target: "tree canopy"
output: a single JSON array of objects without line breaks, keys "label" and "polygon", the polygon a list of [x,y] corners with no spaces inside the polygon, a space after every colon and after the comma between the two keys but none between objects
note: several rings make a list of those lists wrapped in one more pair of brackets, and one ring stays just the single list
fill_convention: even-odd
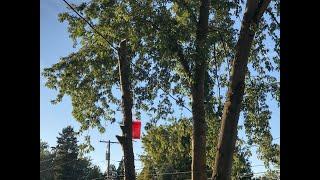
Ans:
[{"label": "tree canopy", "polygon": [[69,127],[64,128],[57,138],[57,145],[52,149],[54,150],[49,150],[49,147],[47,143],[41,140],[40,141],[40,180],[51,180],[55,179],[62,180],[73,180],[71,179],[79,180],[83,179],[84,180],[96,178],[101,178],[102,174],[99,167],[92,164],[90,159],[79,155],[79,147],[77,144],[77,139],[74,132],[72,126],[67,126]]},{"label": "tree canopy", "polygon": [[[192,123],[190,119],[183,118],[178,120],[172,120],[173,122],[168,125],[152,126],[147,129],[145,134],[142,139],[144,154],[140,157],[143,164],[143,168],[137,179],[151,179],[154,177],[165,179],[190,179],[191,163],[191,135]],[[251,166],[248,159],[250,156],[248,149],[240,143],[237,146],[236,152],[234,156],[234,163],[232,177],[234,179],[239,179],[240,175],[248,174],[252,173]],[[207,134],[208,145],[206,153],[208,158],[207,164],[208,176],[210,176],[212,172],[211,171],[216,151],[215,146],[212,142],[217,140],[216,136],[212,135],[210,131]],[[210,127],[207,129],[214,129]],[[180,172],[187,172],[185,173],[178,173]],[[167,173],[174,173],[172,174],[165,174]]]},{"label": "tree canopy", "polygon": [[40,179],[43,180],[53,180],[54,175],[53,174],[53,170],[50,168],[53,166],[53,162],[54,154],[50,151],[48,143],[40,139]]},{"label": "tree canopy", "polygon": [[[120,100],[116,95],[119,80],[116,49],[121,40],[128,39],[128,49],[132,63],[133,72],[132,77],[136,112],[145,111],[150,115],[150,122],[154,124],[161,120],[167,120],[174,117],[174,105],[189,107],[192,100],[192,86],[197,83],[195,76],[200,58],[203,65],[204,74],[205,119],[207,124],[215,123],[213,129],[207,128],[216,138],[219,131],[223,100],[226,100],[224,94],[229,84],[230,74],[232,61],[235,55],[235,47],[239,33],[239,27],[244,9],[244,2],[227,0],[211,1],[207,19],[208,27],[207,36],[203,47],[199,45],[199,36],[203,36],[198,29],[198,19],[200,15],[201,3],[197,1],[179,0],[118,1],[114,0],[94,0],[72,6],[95,27],[95,31],[82,19],[72,12],[67,12],[59,14],[59,20],[68,22],[68,30],[71,38],[79,50],[65,57],[61,58],[59,62],[48,68],[44,69],[43,74],[47,79],[47,87],[55,89],[59,92],[53,103],[59,103],[66,94],[71,97],[73,109],[72,114],[81,125],[81,131],[96,127],[102,132],[106,131],[101,124],[102,120],[115,122],[114,115]],[[245,87],[244,99],[241,107],[241,111],[245,120],[244,127],[249,145],[257,143],[259,156],[267,164],[280,164],[279,155],[279,145],[273,144],[269,121],[271,117],[270,101],[279,103],[280,87],[278,74],[280,63],[280,36],[279,32],[280,0],[273,0],[260,21],[256,31],[249,57]],[[209,145],[213,150],[216,144],[212,138]],[[208,162],[212,161],[209,154]]]}]

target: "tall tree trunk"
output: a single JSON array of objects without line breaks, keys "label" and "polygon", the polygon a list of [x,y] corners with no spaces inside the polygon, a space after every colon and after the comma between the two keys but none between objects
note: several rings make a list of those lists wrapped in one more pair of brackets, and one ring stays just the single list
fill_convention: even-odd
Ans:
[{"label": "tall tree trunk", "polygon": [[227,180],[231,179],[231,174],[233,155],[234,150],[237,136],[237,128],[240,111],[240,108],[242,103],[245,86],[245,77],[250,49],[251,49],[252,43],[258,23],[260,19],[270,2],[270,0],[248,0],[246,5],[246,9],[242,23],[239,39],[236,46],[236,55],[232,65],[232,68],[230,81],[231,81],[227,94],[227,98],[224,107],[223,111],[221,127],[218,144],[217,154],[216,154],[214,171],[212,179],[217,180]]},{"label": "tall tree trunk", "polygon": [[[205,120],[204,97],[204,89],[203,85],[204,81],[202,79],[199,83],[199,81],[193,85],[192,90],[192,106],[193,122],[192,145],[192,180],[205,180],[206,178],[206,152],[205,148],[206,144],[206,124]],[[199,75],[199,80],[201,79],[201,75]]]},{"label": "tall tree trunk", "polygon": [[191,89],[192,101],[193,128],[192,137],[192,180],[207,180],[206,171],[207,173],[206,164],[206,124],[205,120],[204,95],[204,85],[206,69],[206,63],[208,56],[207,38],[208,30],[209,6],[209,0],[202,0],[200,8],[199,20],[197,26],[196,48],[195,67],[193,77],[193,81]]},{"label": "tall tree trunk", "polygon": [[123,134],[122,136],[116,136],[121,145],[123,149],[124,155],[124,164],[125,180],[135,180],[135,173],[134,158],[132,140],[132,106],[133,106],[131,90],[131,83],[130,79],[131,71],[130,64],[128,58],[128,53],[126,44],[126,40],[122,40],[120,44],[119,53],[118,51],[119,59],[119,65],[120,83],[122,94],[122,100],[121,104],[123,115],[123,125],[120,126]]}]

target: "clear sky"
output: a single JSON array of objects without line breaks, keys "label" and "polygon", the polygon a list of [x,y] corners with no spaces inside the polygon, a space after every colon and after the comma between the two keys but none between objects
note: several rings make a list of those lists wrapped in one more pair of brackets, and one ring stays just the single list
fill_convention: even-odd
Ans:
[{"label": "clear sky", "polygon": [[[72,43],[68,36],[67,27],[67,23],[62,23],[58,22],[58,13],[67,10],[63,1],[55,0],[41,0],[40,7],[40,59],[40,70],[53,64],[58,62],[59,58],[66,56],[77,49],[72,48]],[[55,98],[56,92],[45,87],[44,85],[45,81],[41,76],[40,85],[40,136],[44,141],[48,142],[50,146],[56,146],[56,138],[63,128],[69,125],[73,126],[77,130],[79,129],[79,125],[72,116],[71,112],[72,110],[71,102],[69,97],[64,97],[63,101],[56,105],[52,105],[49,101]],[[98,133],[97,130],[90,130],[89,133],[92,137],[91,141],[95,149],[95,151],[89,154],[92,159],[94,164],[99,165],[104,172],[106,168],[106,162],[105,157],[106,147],[106,143],[100,143],[99,140],[106,140],[117,141],[114,135],[120,135],[121,131],[117,123],[111,124],[107,123],[106,133],[102,134]],[[270,101],[269,103],[272,113],[272,118],[270,122],[272,134],[274,138],[280,137],[280,117],[279,108],[276,103]],[[118,166],[118,161],[120,161],[122,156],[122,150],[119,144],[111,144],[111,164]],[[136,160],[139,154],[143,154],[142,144],[138,139],[133,145]],[[257,159],[255,154],[253,151],[253,155],[250,159],[253,166],[264,164]],[[192,115],[186,110],[181,110],[177,106],[177,115],[183,113],[185,117]],[[252,167],[254,172],[260,172],[266,170],[261,166]],[[142,127],[147,122],[148,118],[145,113],[142,113]],[[116,115],[116,121],[120,121],[122,117],[119,111]],[[137,169],[141,168],[141,164],[139,161],[135,161],[135,165]],[[242,138],[244,136],[244,132],[240,130],[239,134]],[[243,124],[243,119],[241,116],[239,124]],[[77,1],[69,1],[71,3]]]}]

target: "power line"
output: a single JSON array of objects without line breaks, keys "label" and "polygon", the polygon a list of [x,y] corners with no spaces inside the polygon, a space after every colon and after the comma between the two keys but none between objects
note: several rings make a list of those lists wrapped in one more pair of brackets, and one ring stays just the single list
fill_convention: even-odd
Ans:
[{"label": "power line", "polygon": [[[170,96],[168,97],[171,97],[174,101],[175,99],[176,103],[178,103],[178,99],[177,99],[172,95],[164,89],[159,85],[158,84],[157,82],[157,87],[159,88],[168,95]],[[132,63],[134,62],[130,62],[131,65],[135,68],[141,71],[143,69],[139,67],[134,64]],[[192,113],[192,111],[187,107],[183,104],[181,106],[188,110],[188,111]],[[150,80],[149,77],[148,79]]]},{"label": "power line", "polygon": [[118,48],[114,47],[112,43],[110,43],[108,39],[101,33],[97,30],[96,29],[93,24],[92,24],[79,13],[65,0],[63,0],[71,9],[72,10],[82,19],[90,26],[93,30],[105,40],[106,40],[106,41],[111,47],[112,48],[117,51],[118,51]]},{"label": "power line", "polygon": [[250,167],[253,167],[264,166],[266,165],[261,164],[259,165],[254,165]]},{"label": "power line", "polygon": [[49,158],[49,159],[41,161],[40,162],[40,163],[52,160],[53,159],[55,158],[53,157],[54,158]]},{"label": "power line", "polygon": [[96,178],[90,180],[95,180],[104,179],[104,177],[99,177],[101,178]]},{"label": "power line", "polygon": [[[106,37],[101,33],[86,19],[80,14],[65,0],[63,0],[71,9],[72,10],[82,19],[94,30],[94,32],[101,36],[102,38],[106,40],[106,41],[114,50],[118,51],[118,48],[114,47],[112,43],[110,43]],[[178,101],[175,97],[165,90],[160,86],[158,85],[159,88],[173,99],[178,103]],[[226,53],[226,51],[225,42],[224,42],[221,34],[219,30],[218,31],[219,35],[223,43],[224,52]],[[137,66],[131,62],[130,62],[131,64],[134,68],[142,70],[142,68],[137,68]],[[192,113],[192,111],[187,107],[183,104],[181,106],[188,110],[188,111]],[[281,137],[274,139],[275,140],[280,138]],[[257,145],[252,145],[255,146]],[[215,30],[217,30],[216,28]]]},{"label": "power line", "polygon": [[71,162],[78,160],[79,159],[76,159],[72,160],[68,162],[62,163],[58,165],[53,166],[47,169],[40,171],[40,173],[43,172],[50,170],[58,166],[70,163]]},{"label": "power line", "polygon": [[[164,90],[161,86],[158,86],[160,89],[166,93],[168,94],[166,95],[168,95],[177,102],[176,103],[178,103],[178,102],[179,101],[168,92]],[[187,107],[183,104],[182,103],[182,107],[183,107],[188,110],[188,111],[192,113],[192,111]]]},{"label": "power line", "polygon": [[[106,41],[111,47],[112,48],[117,51],[118,51],[118,48],[114,47],[112,43],[110,43],[108,39],[101,33],[97,30],[96,29],[93,24],[92,24],[79,13],[65,0],[63,0],[71,9],[72,10],[82,19],[99,35],[104,39],[106,40]],[[171,94],[166,91],[160,86],[158,86],[160,89],[166,93],[173,99],[177,102],[179,101],[171,95]],[[222,41],[223,39],[220,33],[221,30],[217,28],[213,28],[215,29],[210,29],[213,30],[218,31],[221,39]],[[192,111],[187,107],[183,104],[182,106],[188,110],[188,111],[192,113]],[[226,44],[223,44],[223,47],[226,52],[225,46],[224,45]],[[136,69],[136,66],[131,62],[131,63]],[[268,12],[271,14],[272,14],[272,12]],[[278,21],[277,23],[279,24]],[[223,42],[224,43],[224,40]],[[229,67],[229,64],[228,65]]]},{"label": "power line", "polygon": [[[259,165],[253,165],[249,167],[252,167],[264,166],[266,165],[261,164],[257,164]],[[137,168],[134,170],[139,170],[144,168],[142,167],[141,168]],[[209,169],[208,171],[210,171]]]},{"label": "power line", "polygon": [[[183,174],[187,174],[192,172],[196,172],[194,171],[182,171],[178,172],[170,172],[160,173],[150,174],[150,176],[153,176],[166,175]],[[256,174],[260,174],[268,172],[269,171],[262,171],[264,172],[250,173],[245,173],[238,176],[242,177],[251,176]],[[213,171],[212,169],[208,170],[205,172]],[[124,177],[124,175],[120,176],[117,177]],[[278,172],[277,169],[276,172]]]},{"label": "power line", "polygon": [[268,12],[271,17],[276,23],[279,27],[280,29],[280,24],[278,20],[277,21],[276,17],[273,12],[269,9],[265,10]]},{"label": "power line", "polygon": [[[75,10],[66,0],[63,0],[71,9],[72,10],[82,19],[91,27],[94,31],[95,32],[99,35],[104,39],[105,39],[108,44],[115,50],[118,52],[118,48],[117,48],[112,45],[113,44],[109,42],[107,38],[94,27],[94,25],[93,25],[86,19]],[[166,93],[173,99],[177,102],[179,101],[175,98],[169,93],[162,88],[163,87],[158,86],[160,89]],[[192,113],[192,112],[189,108],[184,105],[181,105],[185,108]],[[133,67],[137,68],[132,62],[130,63],[134,66]]]},{"label": "power line", "polygon": [[[180,171],[178,172],[168,172],[160,173],[150,174],[150,176],[168,175],[186,174],[193,172],[194,171]],[[263,172],[250,173],[246,173],[238,175],[238,177],[250,177],[254,175],[261,174],[268,172],[269,171],[261,171]],[[99,177],[101,178],[95,178],[91,180],[105,179],[104,178],[104,177]],[[124,177],[124,175],[117,175],[117,177]],[[255,165],[253,166],[250,167],[259,166],[263,166],[261,165]],[[207,172],[212,171],[214,170],[211,169],[209,170],[207,170]],[[273,170],[276,172],[281,172],[278,170]],[[143,168],[138,168],[141,169]]]},{"label": "power line", "polygon": [[[254,144],[249,146],[253,147],[258,147],[258,145],[256,144]],[[276,138],[271,141],[274,141],[281,138],[279,137]]]},{"label": "power line", "polygon": [[[246,173],[242,175],[239,175],[239,178],[244,177],[250,177],[254,175],[260,174],[264,174],[268,172],[269,171],[261,171],[263,172],[250,173]],[[274,170],[274,172],[281,172],[278,170]]]},{"label": "power line", "polygon": [[105,179],[105,177],[101,177],[92,179],[90,180],[94,180]]},{"label": "power line", "polygon": [[[63,0],[74,12],[90,26],[94,31],[104,39],[105,39],[108,44],[115,50],[118,51],[118,49],[117,48],[113,46],[113,44],[109,42],[107,38],[101,33],[97,30],[95,28],[93,24],[92,24],[75,10],[66,0]],[[158,86],[158,87],[173,99],[177,102],[178,102],[178,100],[168,92],[165,90],[160,86]],[[193,171],[186,171],[184,172],[166,173],[162,173],[163,176],[165,174],[178,174],[189,173]],[[182,105],[182,106],[192,113],[192,111],[187,107],[183,104]],[[45,170],[40,171],[40,173],[51,169],[55,167],[56,166],[49,168]],[[76,159],[71,161],[64,163],[58,165],[58,166],[61,165],[69,163],[76,160]],[[40,161],[40,163],[48,161],[52,159],[54,158],[51,158],[51,159],[43,160],[45,161]],[[135,66],[132,62],[130,63],[134,66],[133,67],[137,68],[137,66]],[[258,173],[254,173],[252,174],[257,174],[262,173],[264,172],[260,172]],[[280,137],[277,138],[273,140],[276,140],[280,138]],[[161,174],[154,174],[157,175],[161,175]],[[225,51],[226,51],[224,46],[223,46]],[[259,166],[261,165],[257,165],[255,166]],[[254,167],[253,165],[252,167]],[[211,169],[210,171],[212,171]],[[96,177],[95,179],[97,179]]]}]

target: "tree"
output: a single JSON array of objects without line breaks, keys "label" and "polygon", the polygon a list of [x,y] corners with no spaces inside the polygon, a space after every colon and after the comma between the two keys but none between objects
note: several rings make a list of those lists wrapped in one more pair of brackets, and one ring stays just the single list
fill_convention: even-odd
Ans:
[{"label": "tree", "polygon": [[123,134],[122,136],[116,135],[117,138],[122,147],[124,154],[125,177],[135,179],[135,172],[134,159],[132,139],[132,107],[133,107],[131,86],[131,69],[127,48],[127,41],[123,40],[120,44],[119,53],[119,67],[120,81],[122,93],[122,99],[121,103],[123,118],[123,124],[120,126]]},{"label": "tree", "polygon": [[99,167],[96,166],[91,163],[91,160],[85,157],[80,157],[79,152],[79,147],[77,142],[76,134],[71,126],[68,126],[62,130],[62,133],[59,133],[59,137],[57,137],[57,144],[54,149],[55,155],[53,163],[54,171],[54,178],[60,180],[68,179],[69,180],[76,179],[74,180],[101,178],[102,174]]},{"label": "tree", "polygon": [[79,170],[83,176],[79,179],[85,180],[99,178],[103,177],[103,175],[99,167],[91,163],[91,159],[85,158],[79,158],[77,165],[77,169],[79,169]]},{"label": "tree", "polygon": [[[137,178],[142,180],[151,179],[156,176],[159,179],[189,179],[191,176],[191,164],[192,160],[191,155],[191,141],[192,123],[191,119],[180,119],[178,120],[172,120],[173,122],[168,125],[152,126],[151,125],[142,139],[143,146],[145,150],[145,154],[141,158],[144,168]],[[235,162],[232,173],[232,179],[239,179],[239,175],[247,174],[251,173],[250,164],[248,160],[249,155],[247,150],[242,144],[238,144],[234,158]],[[216,152],[216,149],[212,147],[207,147],[206,152],[207,156],[212,158],[207,163],[206,171],[208,176],[212,174],[209,170],[213,167],[210,161],[214,160],[214,156]],[[208,142],[216,141],[216,136],[211,136],[210,131],[208,131],[207,136]],[[211,130],[214,128],[209,128],[207,129]]]},{"label": "tree", "polygon": [[[44,70],[44,75],[48,79],[47,84],[48,88],[56,89],[59,93],[54,103],[61,101],[64,95],[71,96],[73,107],[73,114],[76,120],[81,123],[81,130],[85,130],[91,127],[97,127],[101,132],[105,131],[101,125],[101,120],[111,120],[115,110],[109,105],[113,104],[120,105],[119,100],[112,92],[119,84],[119,77],[117,71],[117,54],[112,47],[124,39],[128,39],[128,53],[131,61],[134,65],[132,77],[135,103],[133,103],[138,115],[140,110],[151,112],[152,124],[161,119],[166,119],[173,114],[171,97],[175,97],[175,103],[183,107],[187,107],[186,103],[191,102],[193,118],[194,143],[193,154],[193,179],[204,179],[206,175],[205,169],[206,163],[205,147],[207,146],[205,136],[207,123],[221,119],[223,98],[219,91],[229,87],[230,66],[237,54],[236,41],[238,34],[238,29],[234,27],[242,11],[241,1],[230,1],[226,0],[210,1],[151,0],[147,1],[115,1],[93,0],[95,1],[74,6],[86,19],[92,23],[100,34],[93,30],[80,18],[70,13],[64,13],[60,15],[60,20],[69,22],[70,37],[81,46],[78,51],[69,55],[53,66]],[[245,128],[250,144],[255,143],[261,147],[261,157],[266,162],[278,163],[271,159],[277,148],[271,143],[272,139],[269,128],[270,112],[266,103],[266,97],[269,93],[278,101],[280,87],[278,81],[271,73],[279,70],[279,25],[273,21],[268,21],[262,18],[257,29],[248,61],[252,68],[247,69],[247,75],[244,82],[246,87],[242,110],[246,119]],[[265,41],[267,34],[274,42],[274,50],[277,54],[270,58],[267,51],[273,47],[265,47]],[[279,1],[275,1],[270,12],[275,8],[279,12]],[[157,104],[153,101],[158,97],[162,98]]]},{"label": "tree", "polygon": [[124,175],[124,169],[123,158],[119,163],[118,167],[116,171],[117,171],[117,178],[115,179],[119,180],[123,180],[124,178],[123,179]]},{"label": "tree", "polygon": [[116,165],[110,164],[109,168],[109,172],[108,176],[107,176],[107,172],[105,173],[106,175],[105,176],[109,178],[106,179],[110,180],[109,179],[115,180],[119,178],[118,175],[117,168],[114,166]]},{"label": "tree", "polygon": [[[48,78],[49,82],[46,84],[50,88],[59,88],[59,95],[55,102],[59,102],[65,93],[71,96],[74,107],[74,115],[82,124],[83,129],[87,129],[90,123],[94,121],[92,126],[96,126],[102,130],[100,123],[100,119],[105,113],[105,108],[97,107],[97,101],[105,101],[100,104],[105,104],[106,100],[100,90],[105,89],[110,92],[104,93],[112,96],[111,90],[112,86],[105,88],[103,83],[106,79],[110,79],[110,75],[101,80],[103,76],[100,69],[96,69],[100,63],[95,63],[95,67],[89,65],[93,63],[85,63],[84,59],[88,56],[96,60],[99,59],[96,48],[83,48],[81,50],[64,59],[59,63],[51,68],[45,69],[44,75]],[[189,84],[193,87],[191,88],[194,125],[196,128],[193,129],[195,135],[193,143],[193,171],[198,178],[205,178],[205,174],[203,170],[205,167],[205,152],[201,146],[205,144],[205,127],[204,100],[204,81],[206,62],[208,52],[207,43],[209,4],[209,0],[202,0],[200,8],[199,23],[197,29],[195,44],[195,68],[190,73],[187,62],[183,59],[184,68],[190,79]],[[86,18],[90,20],[99,18],[101,23],[95,25],[102,31],[99,27],[104,26],[109,36],[106,41],[111,45],[116,40],[125,38],[130,40],[130,48],[131,52],[143,55],[144,48],[139,49],[139,44],[141,47],[143,42],[138,40],[141,36],[141,28],[133,24],[141,24],[141,16],[135,16],[136,9],[141,10],[141,3],[116,3],[112,1],[108,3],[101,1],[94,1],[89,5],[84,3],[74,8],[86,14]],[[68,20],[70,25],[69,30],[73,39],[76,43],[77,38],[81,38],[82,43],[89,44],[93,42],[99,43],[96,35],[94,37],[92,31],[87,31],[84,23],[77,18],[67,13],[61,14],[61,20]],[[107,59],[114,60],[114,56],[109,46],[109,49],[104,49],[103,55],[107,55]],[[115,63],[107,65],[109,72]],[[132,166],[125,170],[131,172]],[[112,13],[115,8],[118,13]],[[73,62],[72,68],[68,62]],[[89,66],[92,68],[83,68],[83,66]],[[132,159],[130,155],[124,157]],[[82,102],[82,99],[86,99],[86,102]],[[96,82],[99,78],[100,82]],[[82,93],[74,93],[78,91]],[[118,26],[121,22],[121,27]],[[89,96],[87,98],[82,97]]]},{"label": "tree", "polygon": [[247,65],[250,51],[254,37],[258,27],[259,22],[262,16],[266,10],[271,0],[264,0],[260,1],[252,0],[247,0],[246,11],[243,18],[240,34],[238,42],[236,46],[236,54],[232,66],[231,76],[230,80],[230,84],[227,95],[226,101],[224,107],[222,118],[221,131],[219,137],[218,148],[218,152],[216,155],[214,172],[212,178],[217,180],[224,179],[230,179],[231,175],[232,163],[232,159],[236,141],[237,135],[238,120],[240,115],[240,110],[243,98],[245,86],[245,78],[247,70]]},{"label": "tree", "polygon": [[155,168],[150,167],[150,164],[149,163],[145,163],[144,166],[144,167],[137,177],[138,180],[156,180],[156,175],[155,177],[156,171],[153,169]]},{"label": "tree", "polygon": [[[193,157],[193,179],[205,179],[205,154],[203,150],[206,145],[205,138],[206,122],[203,118],[208,117],[207,121],[213,121],[221,118],[221,103],[220,88],[227,87],[232,83],[226,78],[230,78],[230,71],[229,66],[236,61],[231,61],[238,55],[237,47],[246,48],[245,46],[236,46],[237,29],[234,28],[234,21],[232,15],[239,19],[239,13],[241,10],[241,5],[240,1],[216,1],[212,2],[208,17],[206,11],[207,1],[196,2],[186,1],[151,1],[139,4],[139,7],[143,6],[145,10],[141,14],[145,13],[140,19],[145,23],[141,23],[145,33],[143,37],[145,51],[149,60],[153,62],[151,66],[155,72],[149,71],[151,77],[158,80],[155,82],[148,78],[148,82],[142,90],[148,89],[152,89],[157,92],[158,89],[164,90],[163,100],[159,104],[158,109],[152,108],[145,108],[148,110],[158,110],[159,115],[154,118],[166,118],[166,115],[171,113],[170,108],[172,105],[168,98],[168,92],[172,92],[176,94],[189,96],[192,102],[193,120],[193,131],[201,133],[193,133],[195,138],[193,143],[198,144],[193,149],[193,153],[199,157]],[[250,54],[250,62],[254,68],[245,70],[255,75],[249,75],[245,83],[254,89],[253,93],[259,94],[259,96],[250,96],[253,94],[248,92],[248,96],[244,98],[252,103],[243,106],[244,114],[250,114],[254,113],[255,117],[253,121],[246,117],[246,130],[250,145],[253,139],[261,139],[262,141],[253,141],[262,147],[263,151],[259,151],[266,162],[270,162],[270,156],[275,149],[275,147],[271,142],[268,120],[270,119],[270,112],[267,105],[265,96],[270,93],[276,100],[279,100],[279,85],[276,78],[269,74],[274,70],[279,71],[279,39],[277,35],[278,26],[273,22],[263,20],[260,27],[255,26],[257,33],[257,37],[255,41],[253,50]],[[265,46],[266,33],[275,41],[274,50],[278,55],[273,57],[274,62],[271,61],[267,52],[270,48]],[[230,152],[227,156],[232,163],[233,153],[236,135],[233,135],[233,144]],[[263,113],[251,109],[251,106],[259,104],[263,107]],[[212,98],[214,86],[218,86],[218,98]],[[206,114],[212,113],[215,104],[219,105],[214,113],[216,117],[212,118]],[[205,29],[206,23],[200,23],[209,21],[207,29],[209,32],[199,33],[200,29]],[[218,75],[219,69],[224,66],[228,69],[222,74]],[[192,93],[195,87],[199,88],[205,83],[204,89],[197,89],[197,93]],[[183,98],[178,98],[177,104],[183,104]],[[206,42],[200,49],[198,43],[203,41]],[[259,130],[260,138],[258,133],[251,133],[256,128]],[[278,1],[276,1],[273,7],[278,9]],[[207,109],[203,110],[204,99],[206,103]],[[231,165],[224,170],[231,172]],[[210,63],[211,67],[201,65]],[[217,166],[220,166],[221,161],[217,161]],[[237,123],[235,123],[234,129],[238,128]],[[220,156],[218,152],[216,156]]]},{"label": "tree", "polygon": [[186,172],[191,170],[191,160],[192,162],[191,153],[191,121],[188,119],[183,119],[168,125],[153,126],[147,130],[147,134],[143,136],[142,140],[143,146],[145,150],[145,155],[141,157],[144,166],[142,174],[140,176],[145,178],[140,178],[145,180],[149,176],[153,177],[156,174],[160,174],[156,176],[161,179],[183,179],[190,178],[191,173],[187,174],[178,174],[174,175],[170,174],[161,174],[163,173]]},{"label": "tree", "polygon": [[68,126],[62,130],[62,133],[59,133],[59,137],[57,137],[57,145],[55,148],[55,153],[56,155],[53,163],[54,167],[55,179],[64,180],[76,180],[82,178],[84,175],[80,168],[77,165],[80,163],[78,159],[79,152],[79,148],[77,144],[77,138],[75,137],[75,133],[72,127]]},{"label": "tree", "polygon": [[270,170],[266,172],[263,176],[261,176],[258,178],[256,179],[263,180],[269,179],[273,180],[277,180],[281,178],[280,177],[279,169],[277,170]]},{"label": "tree", "polygon": [[53,180],[54,175],[53,174],[53,168],[52,170],[54,154],[49,150],[49,146],[47,142],[43,141],[40,138],[40,179],[43,180]]},{"label": "tree", "polygon": [[[110,104],[120,105],[120,100],[115,97],[112,91],[115,86],[120,85],[123,93],[122,104],[123,116],[123,125],[121,128],[123,132],[123,136],[117,137],[123,148],[125,160],[124,160],[126,177],[134,178],[135,175],[134,160],[131,137],[132,106],[131,89],[131,80],[128,63],[132,58],[139,42],[135,32],[130,21],[130,15],[133,12],[127,12],[125,4],[120,3],[101,1],[93,1],[89,4],[83,3],[78,6],[69,7],[78,12],[85,15],[86,21],[82,21],[81,17],[77,17],[67,13],[60,14],[60,21],[69,21],[69,28],[70,36],[76,45],[79,38],[81,43],[86,43],[79,51],[61,59],[61,61],[50,68],[46,68],[42,74],[48,78],[46,85],[50,88],[59,90],[59,94],[53,103],[59,103],[64,95],[70,95],[72,100],[73,110],[73,115],[81,124],[80,132],[87,130],[90,127],[97,127],[101,133],[106,130],[101,126],[101,120],[109,120],[114,123],[115,119],[112,117],[115,113],[115,109],[110,108]],[[117,48],[114,44],[124,45],[123,39],[130,39],[129,46]],[[101,24],[95,24],[96,28],[87,30],[88,25],[93,28],[92,21],[97,19],[101,20]],[[120,73],[118,75],[116,59],[119,59],[119,63],[124,63],[124,65],[119,64]],[[102,35],[99,31],[103,33],[107,30],[108,36]],[[124,50],[128,53],[123,54]],[[103,45],[108,44],[108,46]]]}]

